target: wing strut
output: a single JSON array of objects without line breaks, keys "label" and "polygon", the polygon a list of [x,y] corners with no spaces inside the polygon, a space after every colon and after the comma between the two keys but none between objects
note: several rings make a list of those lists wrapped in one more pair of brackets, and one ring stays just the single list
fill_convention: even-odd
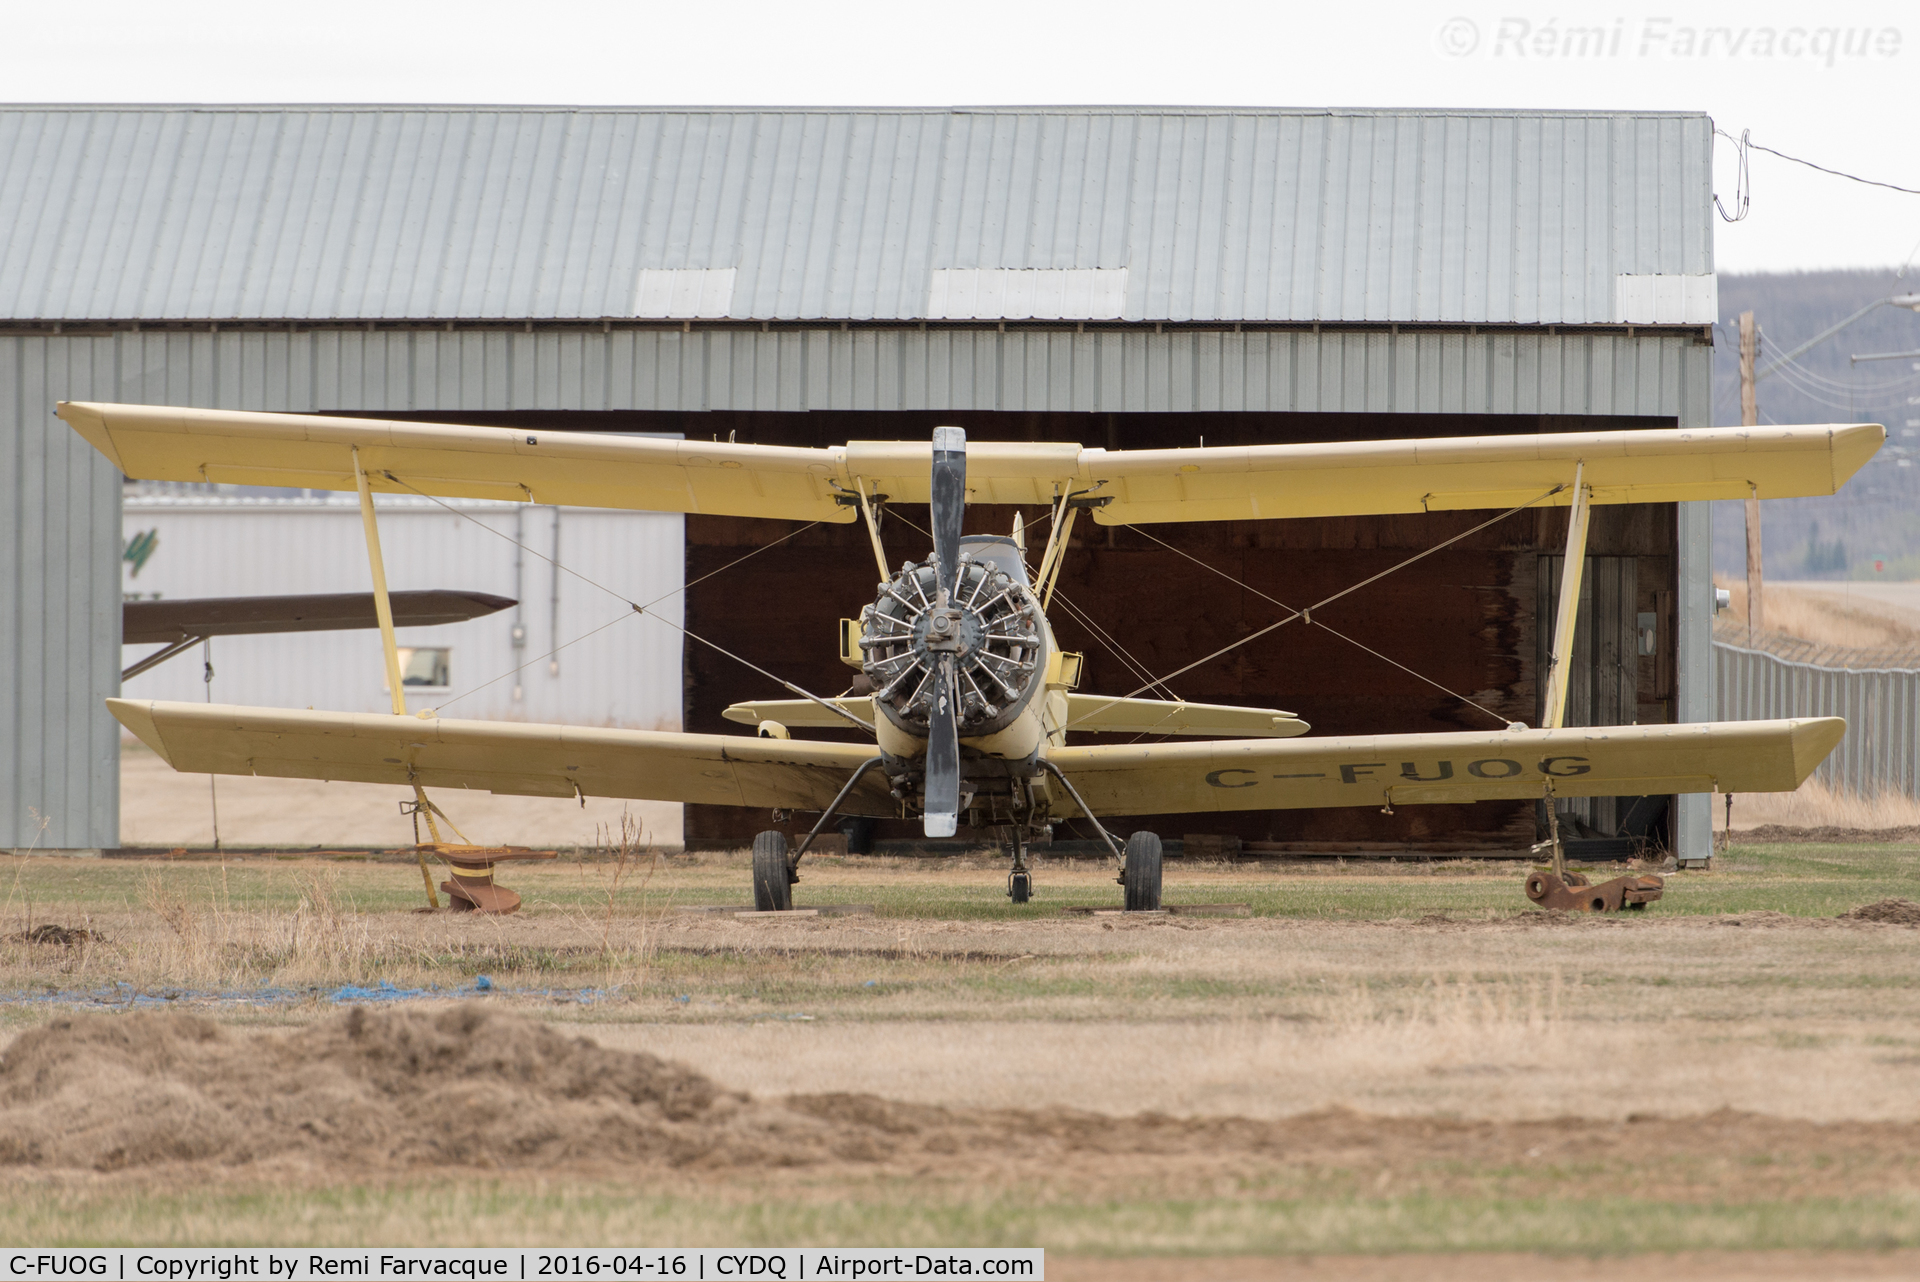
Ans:
[{"label": "wing strut", "polygon": [[1073,495],[1071,486],[1062,487],[1054,508],[1048,544],[1036,579],[1036,585],[1041,595],[1043,610],[1050,609],[1055,584],[1062,568],[1072,528],[1078,509],[1072,506]]},{"label": "wing strut", "polygon": [[[1561,579],[1542,729],[1559,730],[1564,724],[1569,685],[1573,642],[1577,626],[1578,602],[1583,573],[1589,520],[1591,491],[1584,483],[1584,461],[1576,465],[1569,519],[1569,531]],[[1547,781],[1545,800],[1548,814],[1553,875],[1564,879],[1566,871],[1551,780]]]},{"label": "wing strut", "polygon": [[[407,716],[404,689],[397,651],[397,640],[374,507],[369,483],[360,463],[359,450],[356,445],[351,452],[372,579],[376,615],[381,633],[393,711],[396,716]],[[436,847],[442,844],[434,817],[436,810],[417,781],[413,785],[419,809],[424,813]],[[438,909],[438,899],[424,852],[415,847],[430,907]]]},{"label": "wing strut", "polygon": [[861,512],[868,530],[879,574],[879,582],[886,583],[890,578],[875,510],[879,502],[884,496],[877,494],[869,496],[867,492],[867,484],[864,478],[856,478]]},{"label": "wing strut", "polygon": [[1542,729],[1559,729],[1563,727],[1568,693],[1571,652],[1577,621],[1578,598],[1583,574],[1590,506],[1590,490],[1582,484],[1583,463],[1576,469],[1567,543],[1553,637],[1553,648],[1544,708]]}]

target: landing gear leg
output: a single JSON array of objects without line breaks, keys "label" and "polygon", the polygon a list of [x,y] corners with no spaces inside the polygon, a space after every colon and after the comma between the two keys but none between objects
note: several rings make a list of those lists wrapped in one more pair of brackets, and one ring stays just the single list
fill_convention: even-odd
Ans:
[{"label": "landing gear leg", "polygon": [[1008,896],[1014,904],[1024,904],[1030,902],[1032,893],[1032,876],[1026,860],[1026,845],[1023,828],[1017,824],[1010,830],[1013,867],[1008,879]]}]

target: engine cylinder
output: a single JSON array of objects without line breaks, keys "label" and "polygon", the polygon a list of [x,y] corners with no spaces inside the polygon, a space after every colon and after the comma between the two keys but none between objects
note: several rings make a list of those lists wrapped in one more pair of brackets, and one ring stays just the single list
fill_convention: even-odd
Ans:
[{"label": "engine cylinder", "polygon": [[1037,602],[1023,579],[963,551],[952,602],[939,605],[935,564],[908,562],[879,589],[874,603],[862,612],[863,669],[874,687],[875,704],[898,728],[923,737],[928,731],[939,656],[950,655],[955,659],[959,731],[962,736],[989,735],[1011,724],[1041,687],[1045,671],[1045,635]]}]

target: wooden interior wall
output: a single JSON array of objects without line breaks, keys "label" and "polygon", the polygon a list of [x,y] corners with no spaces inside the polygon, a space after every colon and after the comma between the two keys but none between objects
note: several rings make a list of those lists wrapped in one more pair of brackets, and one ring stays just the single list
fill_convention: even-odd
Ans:
[{"label": "wooden interior wall", "polygon": [[[1168,683],[1181,699],[1281,707],[1305,717],[1321,735],[1481,729],[1535,717],[1538,578],[1541,555],[1564,547],[1566,511],[1519,513],[1316,613],[1314,627],[1292,624]],[[1062,646],[1088,654],[1084,689],[1124,694],[1277,620],[1287,607],[1316,602],[1479,524],[1493,513],[1450,513],[1349,519],[1167,525],[1129,529],[1078,523],[1050,618]],[[687,528],[687,627],[816,692],[845,690],[851,673],[834,658],[835,625],[871,600],[875,573],[862,528],[816,527],[772,547],[795,526],[744,519],[690,517]],[[1069,439],[1121,448],[1285,440],[1328,440],[1650,426],[1646,420],[1585,422],[1392,416],[1191,416],[1089,421],[1087,416],[944,415],[860,416],[728,415],[720,430],[768,443],[801,444],[922,435],[936,422],[961,420],[975,439]],[[1173,836],[1201,830],[1255,840],[1531,843],[1536,820],[1530,803],[1482,803],[1464,806],[1266,812],[1229,816],[1138,816],[1112,825],[1122,833],[1141,826]],[[708,648],[688,644],[686,722],[689,731],[740,732],[719,713],[737,698],[781,696],[779,688]],[[1591,553],[1673,564],[1672,507],[1596,508],[1588,539]],[[694,845],[740,844],[771,822],[765,812],[689,806],[685,836]],[[927,511],[903,506],[883,528],[889,563],[925,558]],[[1014,509],[981,505],[968,511],[968,532],[1006,533]],[[1025,509],[1038,556],[1045,511]],[[916,835],[913,824],[881,825],[879,837]],[[751,561],[696,583],[747,553],[764,547]],[[1429,681],[1485,706],[1483,712]]]}]

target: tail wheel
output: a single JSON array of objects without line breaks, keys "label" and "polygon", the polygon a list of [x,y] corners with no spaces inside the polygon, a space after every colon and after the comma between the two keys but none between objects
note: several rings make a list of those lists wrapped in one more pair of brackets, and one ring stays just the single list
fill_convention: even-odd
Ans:
[{"label": "tail wheel", "polygon": [[759,911],[786,911],[792,908],[791,886],[793,878],[787,836],[779,831],[767,831],[756,835],[753,844],[753,888],[755,909]]},{"label": "tail wheel", "polygon": [[1163,852],[1161,838],[1150,832],[1136,832],[1126,841],[1124,874],[1125,906],[1126,911],[1155,911],[1161,908]]}]

